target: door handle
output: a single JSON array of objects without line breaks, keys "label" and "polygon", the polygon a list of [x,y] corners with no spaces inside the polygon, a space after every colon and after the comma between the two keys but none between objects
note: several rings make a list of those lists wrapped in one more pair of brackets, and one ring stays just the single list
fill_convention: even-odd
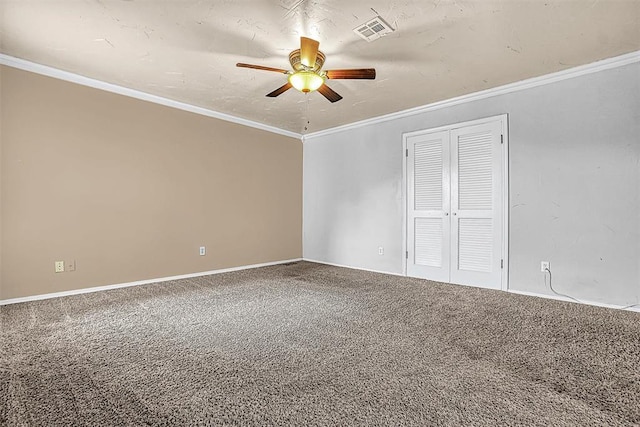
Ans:
[{"label": "door handle", "polygon": [[445,212],[445,216],[448,216],[450,214],[447,212]]}]

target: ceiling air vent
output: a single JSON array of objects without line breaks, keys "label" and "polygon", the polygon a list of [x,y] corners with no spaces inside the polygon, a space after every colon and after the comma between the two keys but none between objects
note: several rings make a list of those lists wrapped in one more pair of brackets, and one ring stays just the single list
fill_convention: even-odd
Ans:
[{"label": "ceiling air vent", "polygon": [[385,21],[380,16],[376,16],[376,17],[372,19],[364,24],[360,25],[356,28],[352,30],[362,38],[369,42],[377,39],[385,35],[394,31],[394,29]]}]

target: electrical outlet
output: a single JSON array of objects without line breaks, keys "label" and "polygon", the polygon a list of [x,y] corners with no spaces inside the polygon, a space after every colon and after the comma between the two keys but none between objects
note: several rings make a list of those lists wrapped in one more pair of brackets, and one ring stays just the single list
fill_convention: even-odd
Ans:
[{"label": "electrical outlet", "polygon": [[206,248],[205,246],[201,246],[199,249],[199,254],[200,256],[204,256],[206,253]]},{"label": "electrical outlet", "polygon": [[378,254],[380,255],[384,255],[384,248],[385,247],[381,246],[378,249]]},{"label": "electrical outlet", "polygon": [[76,265],[75,260],[70,260],[72,261],[67,261],[65,265],[65,270],[69,272],[75,271],[76,269]]},{"label": "electrical outlet", "polygon": [[56,273],[60,273],[65,271],[65,265],[64,261],[55,261],[55,271]]},{"label": "electrical outlet", "polygon": [[541,272],[547,272],[548,269],[550,269],[550,263],[547,261],[541,261]]}]

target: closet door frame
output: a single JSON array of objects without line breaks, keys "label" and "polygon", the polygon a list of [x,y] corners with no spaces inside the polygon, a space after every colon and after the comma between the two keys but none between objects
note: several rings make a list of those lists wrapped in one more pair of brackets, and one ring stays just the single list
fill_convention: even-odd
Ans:
[{"label": "closet door frame", "polygon": [[462,127],[477,125],[485,123],[499,121],[501,125],[502,145],[501,158],[502,175],[503,179],[501,185],[503,225],[502,234],[501,257],[502,261],[501,278],[501,290],[505,291],[509,289],[509,180],[509,162],[508,155],[509,151],[508,114],[504,114],[475,120],[458,123],[411,132],[403,133],[402,140],[402,174],[403,178],[402,189],[402,205],[403,209],[402,222],[402,234],[403,248],[404,252],[402,256],[403,275],[407,276],[407,269],[408,239],[407,235],[408,229],[407,219],[408,211],[407,166],[408,138],[418,135],[444,131],[450,131]]}]

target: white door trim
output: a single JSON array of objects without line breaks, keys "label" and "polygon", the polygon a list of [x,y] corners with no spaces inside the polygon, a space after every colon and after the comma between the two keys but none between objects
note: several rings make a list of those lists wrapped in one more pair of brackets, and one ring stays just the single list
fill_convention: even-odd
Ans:
[{"label": "white door trim", "polygon": [[408,249],[407,230],[408,198],[407,191],[407,152],[408,148],[407,139],[412,136],[454,129],[481,124],[489,122],[500,121],[503,141],[502,148],[502,174],[503,178],[502,187],[503,214],[502,252],[501,257],[503,264],[501,282],[501,289],[505,291],[509,289],[509,178],[509,160],[508,156],[509,150],[508,114],[502,114],[485,118],[416,131],[403,133],[402,138],[402,180],[402,242],[403,240],[402,269],[403,275],[407,276],[407,253]]}]

